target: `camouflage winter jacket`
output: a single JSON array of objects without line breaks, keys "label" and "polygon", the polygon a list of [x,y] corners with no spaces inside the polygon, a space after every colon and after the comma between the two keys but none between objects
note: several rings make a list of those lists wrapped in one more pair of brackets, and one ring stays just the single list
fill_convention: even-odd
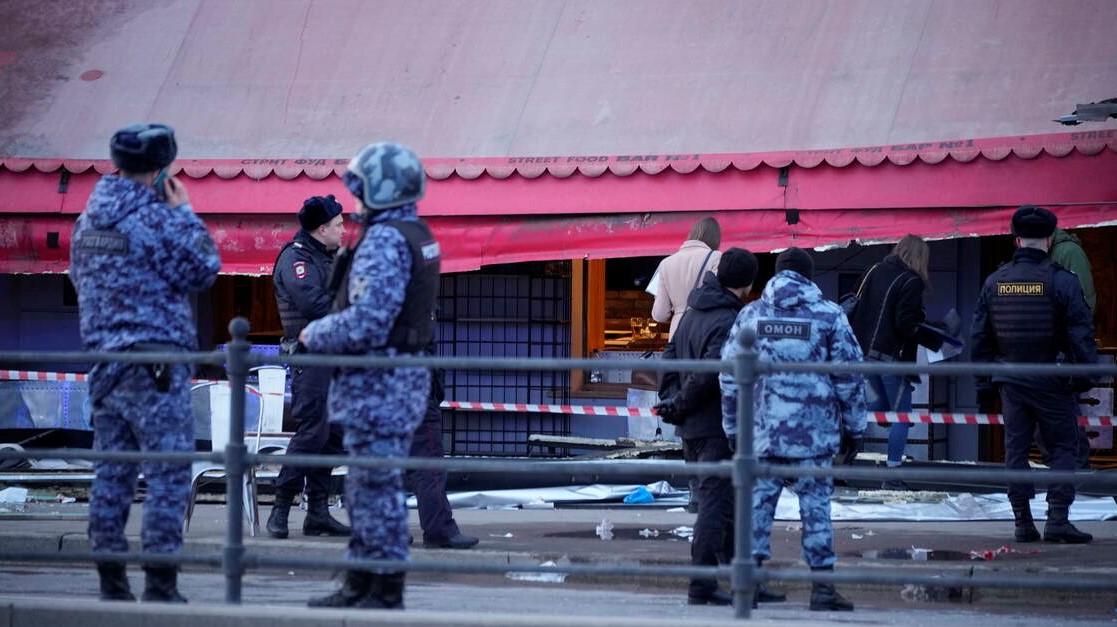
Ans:
[{"label": "camouflage winter jacket", "polygon": [[[410,204],[379,212],[354,252],[350,268],[347,294],[348,306],[309,323],[305,329],[305,345],[312,352],[358,355],[401,355],[397,349],[388,346],[390,334],[405,305],[408,285],[412,278],[413,256],[406,238],[398,229],[383,223],[395,220],[418,220],[416,205]],[[372,413],[401,405],[418,407],[417,417],[421,418],[429,394],[430,376],[427,368],[360,368],[344,367],[336,370],[331,383],[329,398],[329,420],[351,425],[367,421]],[[377,427],[411,433],[416,424],[394,424]],[[401,422],[408,412],[398,412]],[[434,309],[431,302],[425,311]]]},{"label": "camouflage winter jacket", "polygon": [[[863,376],[853,374],[837,374],[777,372],[760,377],[755,385],[754,453],[758,457],[779,457],[801,459],[834,455],[838,451],[842,424],[854,436],[862,435],[866,426],[866,408]],[[760,300],[750,303],[738,314],[722,352],[722,359],[735,359],[743,349],[738,339],[745,329],[753,330],[757,337],[755,346],[761,362],[862,362],[862,352],[845,316],[836,304],[825,299],[815,284],[796,272],[786,270],[780,272],[767,283]],[[736,437],[738,422],[737,407],[739,388],[731,373],[721,373],[723,429],[730,438]]]},{"label": "camouflage winter jacket", "polygon": [[197,331],[189,295],[210,288],[220,268],[220,260],[214,243],[205,226],[188,205],[173,208],[158,200],[150,187],[115,175],[107,175],[97,183],[84,211],[77,220],[72,239],[70,276],[78,295],[82,343],[86,350],[121,350],[138,343],[166,343],[189,349],[197,349]]}]

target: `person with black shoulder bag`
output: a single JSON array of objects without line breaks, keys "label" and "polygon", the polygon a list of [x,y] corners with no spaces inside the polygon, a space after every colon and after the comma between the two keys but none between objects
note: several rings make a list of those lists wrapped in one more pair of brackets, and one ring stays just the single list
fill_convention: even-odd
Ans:
[{"label": "person with black shoulder bag", "polygon": [[[933,351],[939,350],[943,343],[942,337],[922,324],[926,319],[923,298],[929,287],[929,246],[920,236],[909,234],[903,237],[886,257],[867,271],[859,290],[856,304],[847,315],[866,359],[885,362],[915,362],[919,344]],[[871,392],[868,409],[871,413],[875,411],[910,412],[912,407],[911,398],[913,387],[912,375],[877,375],[865,376],[867,387]],[[890,427],[887,454],[887,466],[892,468],[901,466],[910,424],[895,423]],[[890,481],[882,483],[882,489],[903,490],[910,489],[903,481]]]}]

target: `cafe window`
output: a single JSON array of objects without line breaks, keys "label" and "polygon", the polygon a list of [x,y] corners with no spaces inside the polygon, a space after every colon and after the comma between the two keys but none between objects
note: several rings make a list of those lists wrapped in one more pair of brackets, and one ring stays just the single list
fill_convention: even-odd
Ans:
[{"label": "cafe window", "polygon": [[658,357],[667,343],[669,323],[657,323],[650,317],[654,297],[645,290],[663,256],[576,261],[573,270],[573,320],[582,321],[574,328],[572,352],[575,356],[601,359],[601,366],[573,374],[575,394],[623,399],[629,387],[653,389],[655,385],[655,372],[632,371],[609,367],[611,361]]}]

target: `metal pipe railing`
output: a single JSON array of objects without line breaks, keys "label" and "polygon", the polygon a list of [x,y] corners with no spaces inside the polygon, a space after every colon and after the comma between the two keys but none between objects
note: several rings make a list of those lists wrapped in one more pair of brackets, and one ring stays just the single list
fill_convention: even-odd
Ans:
[{"label": "metal pipe railing", "polygon": [[[525,359],[303,355],[284,356],[283,360],[249,353],[248,324],[238,317],[228,325],[232,338],[225,353],[0,352],[0,363],[87,363],[92,362],[226,364],[231,391],[229,437],[224,452],[188,453],[59,449],[0,452],[0,459],[158,460],[175,462],[214,461],[226,466],[227,534],[221,555],[127,553],[113,554],[123,562],[220,566],[226,578],[226,604],[240,604],[243,575],[248,569],[293,567],[332,569],[348,566],[453,572],[504,572],[513,571],[628,576],[650,574],[684,577],[731,577],[736,617],[749,618],[756,582],[766,580],[921,584],[941,586],[970,586],[1114,590],[1113,582],[1091,577],[982,575],[941,571],[914,573],[909,570],[848,568],[838,572],[801,572],[760,568],[751,559],[752,491],[757,477],[830,476],[841,479],[880,479],[884,470],[865,468],[803,468],[761,463],[753,456],[754,418],[753,385],[759,376],[773,372],[824,372],[874,374],[929,374],[933,376],[987,375],[1010,371],[1015,375],[1114,376],[1117,367],[1104,365],[854,363],[803,363],[761,362],[748,337],[741,355],[732,363],[697,360],[618,360],[610,364],[616,368],[667,371],[732,372],[739,385],[737,451],[732,461],[714,463],[621,460],[588,462],[412,458],[392,459],[313,455],[284,455],[284,465],[332,467],[341,465],[502,473],[541,469],[620,476],[656,472],[682,476],[731,476],[735,497],[735,555],[730,565],[714,567],[647,565],[569,565],[559,568],[501,563],[467,564],[437,560],[401,563],[382,560],[350,561],[340,559],[260,556],[245,550],[241,521],[245,505],[241,488],[248,467],[275,457],[248,452],[245,442],[245,380],[251,366],[280,363],[311,366],[395,367],[452,367],[460,369],[551,370],[589,369],[598,363],[590,359]],[[1117,492],[1117,477],[1086,472],[962,469],[888,469],[889,478],[956,481],[960,478],[991,483],[1023,481],[1041,485],[1070,482]],[[92,562],[105,556],[96,552],[72,553],[5,552],[0,561]]]}]

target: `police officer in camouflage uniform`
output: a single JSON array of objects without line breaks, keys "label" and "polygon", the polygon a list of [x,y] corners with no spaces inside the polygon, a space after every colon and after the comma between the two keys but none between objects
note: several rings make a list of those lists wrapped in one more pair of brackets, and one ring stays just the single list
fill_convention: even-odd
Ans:
[{"label": "police officer in camouflage uniform", "polygon": [[[356,200],[362,231],[350,258],[339,258],[337,272],[340,278],[335,312],[308,324],[299,338],[311,352],[388,356],[421,354],[433,339],[434,325],[431,317],[439,281],[440,261],[439,247],[426,223],[417,216],[416,202],[424,195],[425,173],[414,152],[398,144],[383,142],[366,146],[349,164],[343,179]],[[408,455],[413,435],[424,416],[428,401],[430,370],[420,367],[362,368],[337,368],[331,382],[328,403],[329,419],[345,426],[344,448],[354,457],[402,458]],[[345,490],[352,531],[347,558],[408,561],[407,515],[399,468],[363,468],[350,466]],[[405,574],[402,570],[371,571],[355,568],[347,571],[340,591],[308,602],[311,607],[357,607],[402,609]]]},{"label": "police officer in camouflage uniform", "polygon": [[[866,424],[864,380],[861,375],[777,372],[761,376],[755,385],[755,429],[754,452],[759,462],[807,468],[829,468],[838,450],[843,427],[855,442],[862,439]],[[760,299],[746,306],[738,315],[722,351],[722,359],[734,360],[742,353],[741,336],[748,330],[756,335],[755,347],[762,361],[807,362],[860,362],[863,354],[847,320],[838,305],[825,299],[811,279],[814,264],[806,250],[791,248],[777,256],[775,276],[767,284]],[[802,555],[812,571],[831,571],[836,560],[830,514],[833,478],[829,477],[799,477],[789,487],[798,495],[802,525]],[[779,477],[758,478],[753,495],[752,556],[759,561],[771,557],[770,536],[775,510],[786,479]],[[723,429],[734,443],[738,432],[737,406],[739,387],[732,374],[721,373]],[[810,611],[851,611],[854,605],[840,595],[832,584],[815,582],[812,586]]]},{"label": "police officer in camouflage uniform", "polygon": [[[1091,313],[1076,275],[1049,260],[1048,252],[1057,222],[1056,216],[1047,209],[1028,205],[1017,209],[1011,221],[1017,247],[1012,260],[999,268],[985,280],[975,311],[972,330],[973,360],[983,362],[1028,363],[1097,363],[1097,354]],[[1005,466],[1010,469],[1028,469],[1028,452],[1037,426],[1047,449],[1052,469],[1070,471],[1078,466],[1077,392],[1088,390],[1095,384],[1090,377],[1023,376],[1001,375],[977,378],[979,407],[983,411],[990,410],[999,391],[1005,422]],[[1051,485],[1047,491],[1048,513],[1042,538],[1047,542],[1089,543],[1093,535],[1078,530],[1067,518],[1076,494],[1073,483]],[[1010,483],[1007,490],[1015,521],[1015,537],[1018,542],[1032,542],[1040,540],[1029,505],[1036,492],[1031,483]]]},{"label": "police officer in camouflage uniform", "polygon": [[[119,130],[111,139],[110,152],[119,174],[104,176],[96,185],[86,207],[76,223],[72,239],[70,276],[78,295],[81,337],[85,351],[171,352],[197,350],[197,331],[191,306],[191,295],[211,287],[221,266],[217,250],[202,221],[193,213],[185,186],[166,172],[178,152],[172,128],[163,125],[138,123]],[[104,363],[95,365],[89,374],[95,451],[135,451],[192,452],[195,448],[189,388],[193,369],[188,364],[140,364]],[[146,487],[141,538],[144,552],[162,554],[179,553],[191,478],[189,462],[143,462]],[[91,494],[88,531],[93,551],[111,553],[129,550],[124,531],[142,464],[134,462],[97,461]],[[147,565],[143,601],[186,602],[176,589],[177,568],[170,565]],[[134,600],[123,562],[103,561],[98,563],[102,600]]]},{"label": "police officer in camouflage uniform", "polygon": [[[327,285],[333,261],[333,254],[340,246],[345,233],[343,209],[333,195],[308,197],[297,215],[301,228],[278,256],[272,273],[283,332],[282,349],[285,354],[303,353],[306,349],[298,341],[299,334],[308,323],[329,313],[333,297]],[[296,429],[287,449],[287,454],[314,454],[339,455],[344,453],[342,425],[327,421],[326,402],[332,367],[295,367],[291,371],[292,414]],[[349,536],[351,529],[330,516],[328,505],[331,469],[320,467],[284,466],[276,479],[275,504],[265,526],[270,536],[281,539],[289,536],[288,518],[294,496],[306,490],[307,514],[303,523],[303,535]]]}]

